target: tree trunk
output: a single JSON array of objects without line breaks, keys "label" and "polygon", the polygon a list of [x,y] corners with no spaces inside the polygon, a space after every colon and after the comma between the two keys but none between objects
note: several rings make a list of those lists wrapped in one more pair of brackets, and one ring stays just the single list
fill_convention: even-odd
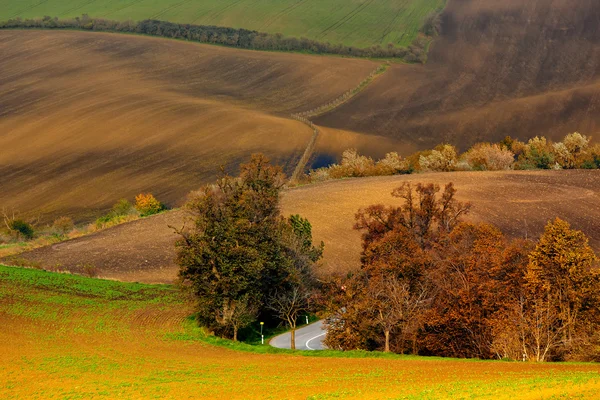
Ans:
[{"label": "tree trunk", "polygon": [[295,327],[292,327],[291,332],[291,340],[290,347],[293,351],[294,350],[296,349],[295,338]]},{"label": "tree trunk", "polygon": [[238,331],[237,327],[234,327],[233,340],[235,342],[237,342],[237,335]]},{"label": "tree trunk", "polygon": [[388,353],[389,352],[390,352],[389,340],[390,336],[390,332],[389,330],[385,330],[384,332],[385,336],[385,345],[384,352]]}]

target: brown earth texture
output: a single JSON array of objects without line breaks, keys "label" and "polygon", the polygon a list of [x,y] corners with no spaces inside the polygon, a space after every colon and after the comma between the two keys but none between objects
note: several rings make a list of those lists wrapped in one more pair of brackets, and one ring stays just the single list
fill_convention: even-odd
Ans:
[{"label": "brown earth texture", "polygon": [[[301,187],[285,191],[282,197],[282,211],[284,215],[299,214],[309,219],[313,226],[314,239],[325,243],[325,256],[319,272],[323,274],[349,271],[359,267],[360,250],[360,233],[353,230],[354,217],[359,208],[375,204],[399,205],[391,195],[392,190],[405,182],[446,184],[452,182],[458,190],[457,197],[460,201],[469,201],[474,205],[468,221],[493,223],[510,237],[537,239],[548,221],[560,217],[588,235],[595,250],[600,252],[600,171],[582,171],[572,171],[430,173],[414,175],[340,180]],[[178,268],[174,261],[176,235],[172,227],[181,228],[186,217],[184,211],[173,211],[118,226],[87,236],[36,250],[18,256],[39,263],[44,267],[80,272],[83,265],[92,265],[97,268],[101,277],[129,281],[150,282],[171,282],[176,280]],[[7,258],[4,263],[12,263]]]},{"label": "brown earth texture", "polygon": [[290,113],[325,103],[354,87],[379,65],[370,61],[276,53],[255,52],[152,38],[100,33],[58,31],[0,31],[0,205],[42,215],[46,221],[63,214],[89,220],[124,196],[130,198],[143,191],[149,191],[171,206],[179,204],[188,192],[215,178],[221,166],[230,171],[254,152],[263,152],[291,173],[313,134],[309,127],[289,118]]},{"label": "brown earth texture", "polygon": [[540,134],[558,140],[574,130],[593,136],[600,130],[600,0],[449,0],[442,16],[442,35],[433,43],[426,66],[396,65],[354,99],[335,111],[315,120],[319,125],[398,139],[403,146],[412,146],[416,149],[430,148],[444,141],[465,148],[478,141],[497,141],[508,135],[525,140]]},{"label": "brown earth texture", "polygon": [[[253,152],[264,152],[291,172],[313,134],[308,127],[289,118],[289,113],[310,109],[331,101],[363,80],[381,62],[295,54],[254,52],[154,38],[98,33],[42,31],[1,31],[0,44],[0,204],[49,221],[63,213],[84,221],[92,219],[119,199],[149,190],[172,207],[181,204],[187,192],[213,179],[222,164],[229,172]],[[505,0],[450,0],[442,16],[442,34],[433,42],[426,66],[393,64],[386,73],[345,104],[315,120],[323,129],[316,145],[316,163],[337,158],[345,148],[354,147],[374,156],[396,149],[403,154],[449,142],[464,149],[476,141],[494,141],[509,135],[525,140],[539,134],[556,140],[575,130],[593,136],[600,130],[600,0]]]}]

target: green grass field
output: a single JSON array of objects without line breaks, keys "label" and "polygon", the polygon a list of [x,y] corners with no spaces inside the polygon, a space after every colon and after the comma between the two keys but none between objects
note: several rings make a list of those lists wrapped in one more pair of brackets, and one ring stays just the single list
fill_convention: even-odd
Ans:
[{"label": "green grass field", "polygon": [[390,43],[405,46],[413,41],[422,25],[424,17],[431,12],[444,6],[446,0],[0,0],[0,20],[18,17],[25,18],[49,16],[62,18],[79,16],[85,13],[91,16],[117,20],[139,20],[149,18],[184,23],[224,26],[249,29],[298,37],[302,37],[360,47],[365,47],[377,44],[386,45]]},{"label": "green grass field", "polygon": [[600,389],[600,366],[592,364],[541,364],[431,358],[349,352],[298,352],[238,344],[207,336],[189,317],[192,309],[182,293],[173,286],[124,283],[42,271],[0,266],[0,398],[5,399],[136,399],[145,398],[177,399],[188,398],[239,399],[255,398],[274,399],[451,399],[484,398],[493,399],[594,398]]}]

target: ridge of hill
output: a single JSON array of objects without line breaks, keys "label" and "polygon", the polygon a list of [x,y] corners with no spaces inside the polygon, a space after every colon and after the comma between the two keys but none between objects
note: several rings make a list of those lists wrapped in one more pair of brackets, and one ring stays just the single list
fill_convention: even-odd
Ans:
[{"label": "ridge of hill", "polygon": [[396,139],[404,147],[420,150],[434,147],[442,142],[447,142],[465,149],[476,142],[501,140],[507,135],[524,140],[540,135],[556,140],[571,132],[577,131],[593,136],[600,131],[600,9],[599,0],[503,0],[450,0],[442,15],[442,34],[433,43],[426,66],[395,65],[380,79],[346,104],[314,120],[316,124],[331,128]]},{"label": "ridge of hill", "polygon": [[[359,208],[375,204],[399,204],[391,195],[392,190],[405,182],[446,184],[450,182],[454,183],[459,201],[472,201],[473,209],[466,221],[493,223],[510,237],[536,239],[549,220],[560,217],[588,235],[595,250],[600,252],[600,171],[578,170],[557,171],[454,172],[338,180],[298,187],[284,191],[282,197],[282,211],[284,215],[299,214],[311,221],[315,241],[325,241],[325,254],[321,273],[344,272],[358,268],[361,249],[360,232],[353,230],[354,217]],[[178,268],[175,263],[175,241],[178,237],[170,226],[181,227],[186,217],[184,211],[178,210],[120,225],[83,237],[23,253],[19,257],[39,264],[43,267],[78,271],[85,264],[98,268],[101,277],[129,281],[152,282],[171,282],[176,279]]]}]

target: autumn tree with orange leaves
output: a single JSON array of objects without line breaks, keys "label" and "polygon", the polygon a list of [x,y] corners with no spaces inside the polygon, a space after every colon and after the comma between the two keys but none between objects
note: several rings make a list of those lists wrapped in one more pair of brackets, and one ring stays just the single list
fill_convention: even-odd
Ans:
[{"label": "autumn tree with orange leaves", "polygon": [[326,343],[330,348],[377,350],[429,355],[472,358],[504,358],[527,361],[572,360],[600,360],[600,275],[594,265],[597,259],[582,232],[571,229],[568,223],[559,219],[549,223],[538,243],[524,240],[508,240],[498,228],[488,224],[474,224],[461,221],[461,217],[469,212],[470,205],[457,202],[453,185],[447,185],[442,193],[438,185],[404,185],[393,191],[393,196],[402,200],[399,207],[375,205],[359,211],[355,228],[363,231],[362,269],[349,276],[332,279],[323,295],[328,327]]}]

